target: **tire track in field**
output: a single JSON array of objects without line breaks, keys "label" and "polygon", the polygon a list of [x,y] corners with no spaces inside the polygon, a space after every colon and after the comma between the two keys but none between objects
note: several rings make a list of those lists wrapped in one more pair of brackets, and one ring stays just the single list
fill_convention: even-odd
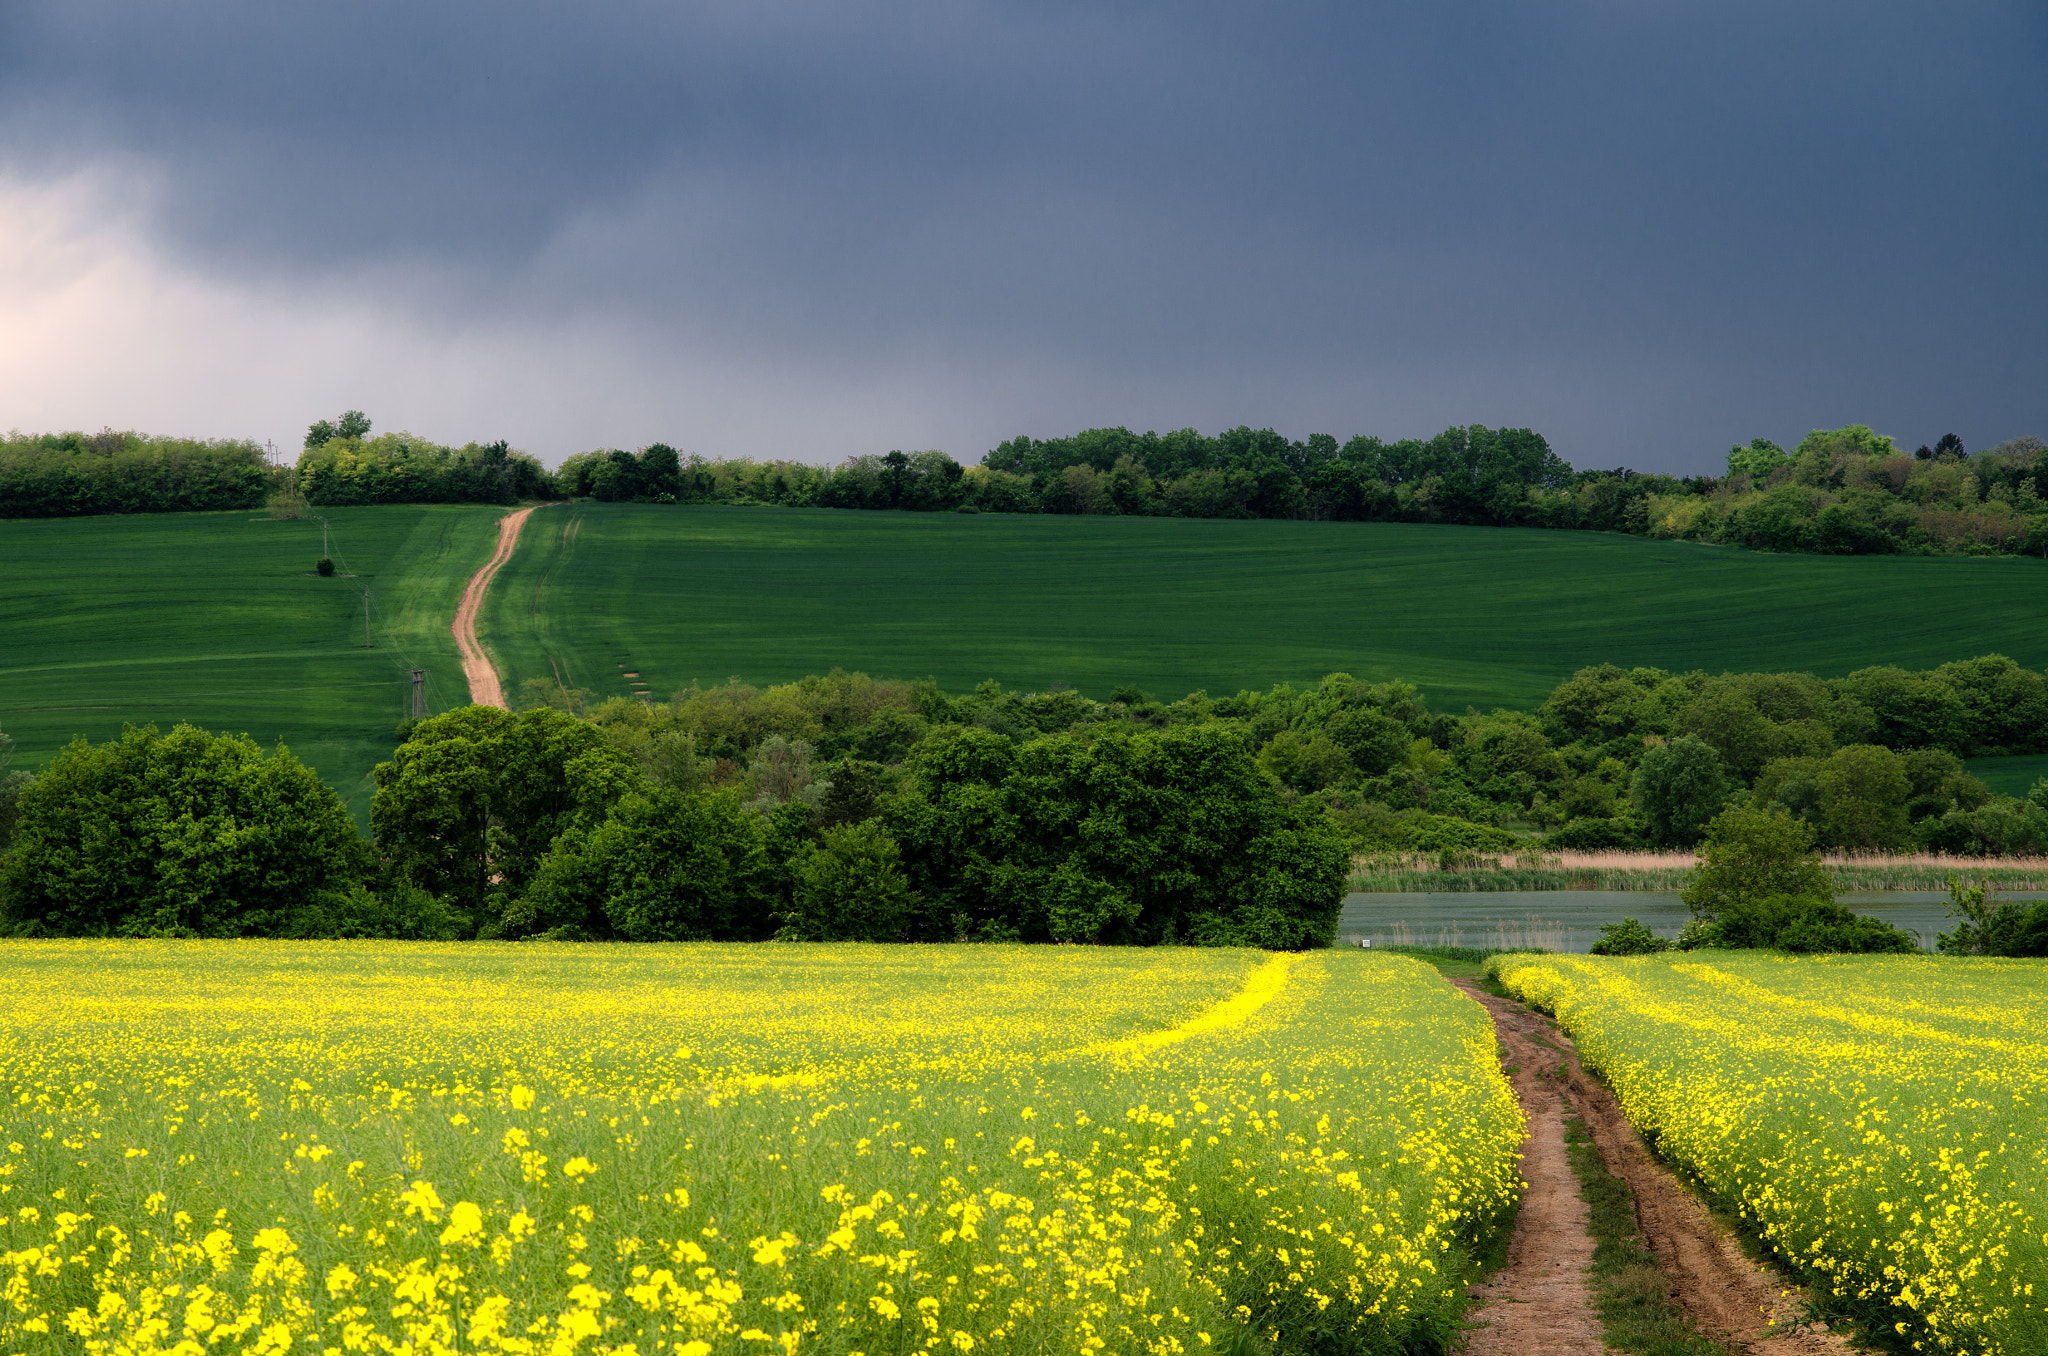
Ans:
[{"label": "tire track in field", "polygon": [[[1548,1019],[1523,1004],[1486,993],[1474,980],[1455,980],[1454,984],[1488,1011],[1507,1059],[1521,1070],[1513,1076],[1519,1097],[1525,1081],[1543,1083],[1552,1099],[1582,1118],[1609,1173],[1626,1181],[1633,1196],[1639,1233],[1665,1273],[1673,1295],[1704,1334],[1732,1351],[1769,1356],[1850,1352],[1847,1340],[1822,1328],[1797,1326],[1802,1291],[1745,1255],[1739,1243],[1646,1147],[1607,1087],[1586,1075],[1573,1042]],[[1481,1316],[1493,1326],[1474,1335],[1467,1350],[1475,1356],[1485,1353],[1605,1351],[1598,1320],[1591,1312],[1582,1271],[1591,1264],[1592,1243],[1586,1229],[1587,1212],[1565,1155],[1560,1113],[1557,1140],[1558,1177],[1532,1172],[1526,1148],[1523,1175],[1531,1183],[1510,1245],[1509,1266],[1474,1294],[1490,1302]],[[1523,1289],[1537,1278],[1512,1279],[1532,1205],[1554,1216],[1560,1197],[1577,1207],[1576,1239],[1585,1239],[1585,1259],[1578,1276],[1581,1311],[1593,1334],[1590,1347],[1544,1345],[1540,1334],[1527,1332]],[[1536,1117],[1531,1115],[1531,1144],[1537,1140]]]},{"label": "tire track in field", "polygon": [[535,511],[534,506],[513,511],[499,521],[497,545],[492,556],[470,579],[459,603],[452,627],[473,704],[509,709],[498,676],[477,637],[476,622],[485,593],[496,574],[511,557],[525,520]]}]

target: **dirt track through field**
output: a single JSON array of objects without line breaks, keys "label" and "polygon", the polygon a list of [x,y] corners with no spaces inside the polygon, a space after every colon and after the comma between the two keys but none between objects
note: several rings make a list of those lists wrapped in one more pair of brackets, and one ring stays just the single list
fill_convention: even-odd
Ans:
[{"label": "dirt track through field", "polygon": [[1537,1029],[1540,1017],[1511,1003],[1501,1012],[1489,1004],[1505,1064],[1528,1126],[1519,1170],[1527,1186],[1508,1247],[1506,1263],[1487,1283],[1471,1292],[1481,1305],[1472,1318],[1483,1326],[1470,1333],[1464,1350],[1472,1356],[1598,1356],[1606,1351],[1600,1320],[1592,1308],[1588,1277],[1594,1250],[1587,1206],[1580,1194],[1567,1154],[1564,1124],[1569,1105],[1558,1071],[1564,1054]]},{"label": "dirt track through field", "polygon": [[483,598],[494,576],[512,556],[524,522],[534,511],[533,506],[514,511],[500,520],[497,545],[493,555],[471,578],[464,590],[452,625],[472,703],[509,709],[497,674],[476,636],[476,621]]},{"label": "dirt track through field", "polygon": [[[1776,1354],[1849,1352],[1846,1340],[1818,1328],[1793,1328],[1802,1293],[1745,1255],[1740,1245],[1647,1149],[1607,1088],[1585,1075],[1573,1043],[1548,1019],[1521,1004],[1488,994],[1473,980],[1453,982],[1489,1011],[1529,1123],[1530,1140],[1524,1151],[1523,1176],[1529,1183],[1504,1269],[1473,1294],[1486,1302],[1474,1318],[1491,1326],[1473,1333],[1467,1352],[1604,1352],[1583,1274],[1593,1255],[1585,1208],[1563,1152],[1562,1110],[1582,1118],[1609,1172],[1626,1180],[1634,1196],[1638,1229],[1671,1283],[1673,1296],[1705,1334],[1734,1352]],[[1573,1345],[1578,1329],[1560,1309],[1572,1292],[1558,1273],[1572,1265],[1580,1317],[1591,1334],[1590,1345]],[[1548,1122],[1556,1115],[1556,1171],[1551,1170]],[[1568,1198],[1570,1207],[1546,1198]]]}]

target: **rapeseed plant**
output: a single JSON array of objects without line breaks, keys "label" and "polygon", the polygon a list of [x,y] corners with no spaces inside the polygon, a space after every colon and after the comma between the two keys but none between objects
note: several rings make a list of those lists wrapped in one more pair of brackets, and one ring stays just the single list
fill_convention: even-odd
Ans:
[{"label": "rapeseed plant", "polygon": [[1411,960],[1340,953],[846,946],[573,948],[354,944],[75,942],[10,945],[0,1037],[10,1092],[0,1118],[0,1352],[199,1356],[199,1352],[608,1353],[1198,1352],[1253,1332],[1286,1350],[1335,1337],[1357,1350],[1397,1349],[1456,1314],[1463,1240],[1487,1226],[1513,1194],[1520,1122],[1483,1015]]},{"label": "rapeseed plant", "polygon": [[1795,958],[1760,953],[1696,952],[1677,957],[1510,956],[1492,963],[1509,992],[1554,1012],[1589,1064],[1603,1072],[1636,1128],[1751,1220],[1776,1251],[1850,1309],[1881,1319],[1920,1350],[1982,1356],[2048,1353],[2048,1016],[2048,963],[1902,956]]}]

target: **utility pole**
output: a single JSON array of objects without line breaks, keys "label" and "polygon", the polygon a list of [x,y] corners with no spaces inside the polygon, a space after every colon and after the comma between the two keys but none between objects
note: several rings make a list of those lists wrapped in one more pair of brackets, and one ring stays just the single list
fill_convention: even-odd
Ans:
[{"label": "utility pole", "polygon": [[370,624],[370,589],[364,585],[363,590],[365,635],[365,648],[372,648]]},{"label": "utility pole", "polygon": [[410,673],[412,684],[412,696],[411,717],[415,720],[425,719],[427,715],[426,700],[424,690],[424,682],[427,672],[423,669],[412,669]]},{"label": "utility pole", "polygon": [[323,529],[323,547],[322,554],[324,558],[331,558],[331,552],[329,548],[329,526],[328,521],[324,516],[320,516]]}]

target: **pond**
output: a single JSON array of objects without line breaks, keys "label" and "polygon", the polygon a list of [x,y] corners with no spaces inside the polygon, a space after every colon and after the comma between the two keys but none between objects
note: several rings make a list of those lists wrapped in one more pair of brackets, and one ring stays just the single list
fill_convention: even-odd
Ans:
[{"label": "pond", "polygon": [[[1485,947],[1530,947],[1562,952],[1587,952],[1603,927],[1632,916],[1661,936],[1675,937],[1691,915],[1676,892],[1572,891],[1506,891],[1502,892],[1354,893],[1345,898],[1338,928],[1340,945],[1370,939],[1373,945],[1455,945]],[[1841,904],[1918,933],[1923,949],[1933,950],[1937,934],[1953,926],[1946,891],[1842,894]],[[2019,900],[2048,898],[2048,892],[2013,892],[2002,897]]]}]

